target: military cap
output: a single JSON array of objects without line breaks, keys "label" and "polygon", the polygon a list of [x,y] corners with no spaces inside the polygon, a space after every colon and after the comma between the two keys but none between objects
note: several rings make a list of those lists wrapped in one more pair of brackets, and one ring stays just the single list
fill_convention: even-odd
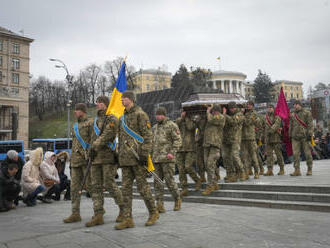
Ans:
[{"label": "military cap", "polygon": [[106,107],[107,106],[109,105],[109,98],[105,96],[99,96],[98,98],[97,96],[96,102],[99,103],[104,103]]},{"label": "military cap", "polygon": [[228,107],[229,109],[234,108],[236,108],[237,107],[236,102],[233,101],[228,103]]},{"label": "military cap", "polygon": [[211,110],[213,112],[221,112],[221,106],[219,105],[214,105]]},{"label": "military cap", "polygon": [[266,106],[269,108],[271,108],[275,109],[275,106],[273,104],[270,103]]},{"label": "military cap", "polygon": [[87,105],[83,103],[77,103],[75,106],[75,110],[79,111],[77,110],[79,110],[85,113],[87,113]]},{"label": "military cap", "polygon": [[254,102],[251,100],[250,99],[247,103],[247,105],[250,105],[254,106]]},{"label": "military cap", "polygon": [[122,98],[128,98],[132,101],[135,102],[135,95],[133,91],[126,91],[122,94]]},{"label": "military cap", "polygon": [[156,112],[156,115],[162,115],[166,116],[167,110],[166,112],[166,108],[162,107],[159,107]]},{"label": "military cap", "polygon": [[294,103],[295,104],[302,106],[302,104],[300,100],[295,100]]}]

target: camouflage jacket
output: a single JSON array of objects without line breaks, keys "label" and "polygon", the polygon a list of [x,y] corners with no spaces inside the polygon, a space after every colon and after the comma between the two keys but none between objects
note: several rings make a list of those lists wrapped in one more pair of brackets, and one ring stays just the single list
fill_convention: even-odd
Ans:
[{"label": "camouflage jacket", "polygon": [[[301,111],[295,111],[291,113],[290,117],[290,121],[289,136],[293,139],[299,140],[304,139],[305,139],[309,136],[313,136],[313,128],[312,117],[311,112],[304,109],[299,110]],[[299,122],[295,116],[295,113],[299,119],[305,124],[308,126],[306,127],[305,127]]]},{"label": "camouflage jacket", "polygon": [[[72,131],[73,136],[72,141],[72,147],[71,162],[71,166],[74,167],[78,167],[85,166],[87,163],[87,159],[88,151],[84,149],[83,148],[76,136],[76,135],[73,128]],[[92,120],[86,117],[81,117],[77,119],[78,125],[79,134],[85,143],[90,144],[90,140],[92,132]]]},{"label": "camouflage jacket", "polygon": [[175,162],[175,158],[171,160],[167,158],[168,153],[171,153],[175,157],[176,153],[181,146],[182,145],[180,133],[178,126],[172,121],[167,118],[166,117],[163,121],[153,126],[153,134],[154,134],[152,154],[153,162],[158,163],[164,163]]},{"label": "camouflage jacket", "polygon": [[209,113],[207,113],[207,121],[204,134],[204,138],[203,145],[204,147],[208,147],[212,146],[214,147],[221,148],[222,141],[223,135],[223,128],[225,124],[225,116],[221,114],[217,115],[213,115]]},{"label": "camouflage jacket", "polygon": [[194,122],[187,116],[184,118],[179,117],[176,121],[176,123],[178,126],[180,130],[182,141],[182,145],[180,149],[179,148],[179,152],[182,152],[195,151],[195,132],[196,126]]},{"label": "camouflage jacket", "polygon": [[96,155],[92,163],[93,165],[102,164],[115,164],[115,152],[108,146],[114,142],[117,135],[118,129],[118,119],[114,115],[106,116],[104,110],[99,110],[97,113],[96,125],[100,131],[104,122],[104,126],[102,134],[99,137],[96,133],[94,128],[95,118],[92,124],[92,129],[93,131],[91,137],[91,144],[93,148],[96,152]]},{"label": "camouflage jacket", "polygon": [[[263,121],[264,132],[265,142],[266,144],[271,143],[281,143],[281,134],[280,130],[281,126],[281,118],[272,114],[267,113],[264,118]],[[267,117],[267,115],[269,120],[268,122]]]},{"label": "camouflage jacket", "polygon": [[250,111],[247,110],[244,115],[245,118],[244,119],[242,129],[242,140],[255,140],[256,138],[256,128],[258,125],[259,120],[255,111],[254,110]]},{"label": "camouflage jacket", "polygon": [[206,117],[205,116],[201,116],[200,118],[199,116],[196,122],[196,125],[197,131],[195,135],[195,139],[197,147],[198,146],[203,146],[204,138],[204,134],[207,121]]},{"label": "camouflage jacket", "polygon": [[122,124],[123,116],[119,119],[119,160],[120,166],[135,166],[139,165],[139,162],[135,156],[131,149],[133,149],[137,152],[139,156],[146,158],[151,152],[152,148],[152,142],[153,136],[151,126],[148,116],[139,106],[135,105],[129,110],[125,110],[124,114],[126,126],[144,139],[144,143],[140,143],[133,139],[124,129]]},{"label": "camouflage jacket", "polygon": [[231,114],[226,114],[225,117],[225,125],[223,131],[223,143],[225,144],[229,144],[240,143],[241,141],[240,139],[241,137],[242,123],[243,125],[244,117],[240,110],[239,112],[238,109],[235,113]]}]

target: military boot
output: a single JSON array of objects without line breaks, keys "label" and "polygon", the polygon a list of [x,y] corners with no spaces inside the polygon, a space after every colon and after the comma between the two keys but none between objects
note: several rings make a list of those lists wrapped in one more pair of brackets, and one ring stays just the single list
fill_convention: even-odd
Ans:
[{"label": "military boot", "polygon": [[119,206],[120,210],[119,214],[116,219],[116,221],[117,223],[121,223],[124,219],[124,207],[123,206]]},{"label": "military boot", "polygon": [[183,188],[180,194],[181,197],[188,196],[189,194],[188,188]]},{"label": "military boot", "polygon": [[264,175],[265,176],[274,176],[273,171],[273,169],[269,167],[267,171]]},{"label": "military boot", "polygon": [[159,214],[157,210],[155,212],[150,215],[146,223],[145,222],[145,226],[150,226],[155,224],[159,217]]},{"label": "military boot", "polygon": [[254,179],[259,179],[259,173],[260,172],[256,171],[254,177]]},{"label": "military boot", "polygon": [[220,187],[218,183],[214,183],[213,186],[214,190],[219,190],[220,188]]},{"label": "military boot", "polygon": [[173,210],[174,211],[179,211],[181,209],[181,205],[182,201],[180,198],[178,198],[175,200],[175,204]]},{"label": "military boot", "polygon": [[276,175],[284,175],[285,174],[284,170],[284,166],[280,166],[280,170],[278,174]]},{"label": "military boot", "polygon": [[198,179],[195,184],[195,191],[199,191],[201,189],[202,183],[200,179]]},{"label": "military boot", "polygon": [[159,213],[165,213],[166,211],[164,207],[164,205],[162,201],[157,201],[157,209]]},{"label": "military boot", "polygon": [[289,175],[291,176],[301,176],[300,168],[295,168],[295,171],[294,172]]},{"label": "military boot", "polygon": [[253,175],[253,172],[251,166],[248,170],[248,175],[251,176]]},{"label": "military boot", "polygon": [[264,167],[262,165],[260,168],[260,173],[258,174],[263,175],[264,173]]},{"label": "military boot", "polygon": [[118,224],[116,226],[115,224],[115,229],[118,230],[120,230],[128,228],[133,228],[135,225],[133,219],[134,218],[129,217],[128,218],[124,218],[124,220]]},{"label": "military boot", "polygon": [[312,176],[312,168],[310,167],[308,167],[308,172],[307,170],[306,176]]},{"label": "military boot", "polygon": [[81,217],[79,213],[75,212],[76,213],[73,213],[68,217],[64,219],[63,220],[64,223],[70,223],[79,222],[81,221]]},{"label": "military boot", "polygon": [[104,224],[103,215],[102,213],[97,213],[99,214],[95,214],[89,222],[85,223],[86,228],[87,227],[90,227],[98,225],[100,225]]},{"label": "military boot", "polygon": [[215,172],[216,180],[219,181],[221,179],[219,169],[217,168]]},{"label": "military boot", "polygon": [[202,195],[207,196],[205,195],[210,195],[214,190],[214,186],[212,185],[207,185],[206,189],[202,192]]},{"label": "military boot", "polygon": [[240,178],[239,176],[240,181],[244,181],[248,179],[248,175],[246,174],[244,170],[242,170],[240,174]]},{"label": "military boot", "polygon": [[238,178],[237,178],[236,174],[232,174],[227,180],[224,181],[227,183],[237,182]]},{"label": "military boot", "polygon": [[203,173],[200,178],[200,180],[202,183],[206,182],[206,178],[204,174],[205,173]]}]

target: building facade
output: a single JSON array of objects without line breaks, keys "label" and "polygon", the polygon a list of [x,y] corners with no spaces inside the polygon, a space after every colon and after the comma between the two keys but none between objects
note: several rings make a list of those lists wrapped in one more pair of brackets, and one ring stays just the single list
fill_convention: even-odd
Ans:
[{"label": "building facade", "polygon": [[310,99],[311,103],[311,109],[313,117],[320,126],[324,128],[328,128],[328,132],[330,129],[330,88],[319,90],[313,92]]},{"label": "building facade", "polygon": [[15,33],[0,26],[0,140],[13,140],[17,139],[25,141],[25,146],[28,147],[29,105],[29,90],[30,68],[30,44],[34,40]]},{"label": "building facade", "polygon": [[212,72],[211,80],[210,78],[207,83],[209,87],[213,88],[214,89],[219,89],[224,93],[234,93],[239,94],[244,97],[245,97],[245,81],[247,76],[243,73],[239,72],[230,71],[218,70],[220,71],[216,71]]},{"label": "building facade", "polygon": [[276,80],[273,84],[276,102],[278,97],[279,96],[281,87],[283,87],[283,90],[287,101],[294,99],[302,100],[303,98],[303,92],[302,87],[303,83],[301,82],[285,80]]},{"label": "building facade", "polygon": [[153,91],[166,89],[171,88],[171,80],[172,76],[170,72],[162,71],[163,70],[149,69],[143,70],[141,69],[134,75],[136,87],[136,93],[143,93]]}]

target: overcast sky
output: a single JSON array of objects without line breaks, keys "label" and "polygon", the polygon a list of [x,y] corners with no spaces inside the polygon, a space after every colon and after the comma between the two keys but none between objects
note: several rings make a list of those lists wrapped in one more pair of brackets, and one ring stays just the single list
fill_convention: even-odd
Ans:
[{"label": "overcast sky", "polygon": [[314,85],[319,82],[330,83],[330,0],[172,0],[93,0],[19,0],[0,0],[0,25],[15,32],[23,29],[26,36],[35,39],[31,46],[31,73],[35,78],[42,74],[52,79],[64,79],[64,71],[56,68],[48,59],[53,58],[62,59],[74,75],[83,67],[92,63],[102,64],[119,56],[128,55],[128,64],[134,65],[136,69],[156,68],[165,64],[173,74],[183,62],[187,67],[200,66],[214,70],[220,68],[216,58],[221,56],[221,69],[239,71],[245,73],[248,80],[254,80],[259,68],[269,74],[272,80],[284,79],[304,82],[307,85]]}]

